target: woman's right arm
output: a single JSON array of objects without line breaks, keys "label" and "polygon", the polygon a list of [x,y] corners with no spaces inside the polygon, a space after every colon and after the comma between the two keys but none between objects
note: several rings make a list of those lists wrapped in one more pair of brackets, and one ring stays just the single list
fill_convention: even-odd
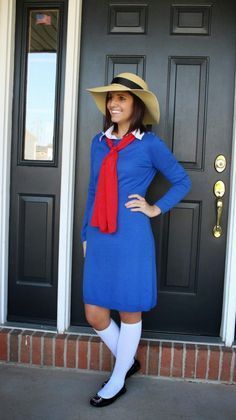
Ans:
[{"label": "woman's right arm", "polygon": [[93,138],[90,149],[90,175],[88,189],[86,205],[82,224],[81,233],[81,239],[83,243],[83,246],[84,256],[85,258],[86,248],[86,238],[88,222],[90,211],[94,201],[95,195],[95,185],[93,169],[93,158],[94,150],[95,138]]}]

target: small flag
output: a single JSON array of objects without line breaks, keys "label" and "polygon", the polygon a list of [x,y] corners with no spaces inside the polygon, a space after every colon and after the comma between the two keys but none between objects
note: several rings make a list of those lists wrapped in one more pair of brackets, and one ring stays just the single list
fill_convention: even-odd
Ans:
[{"label": "small flag", "polygon": [[51,17],[50,15],[42,14],[36,14],[36,25],[40,24],[41,25],[51,25]]}]

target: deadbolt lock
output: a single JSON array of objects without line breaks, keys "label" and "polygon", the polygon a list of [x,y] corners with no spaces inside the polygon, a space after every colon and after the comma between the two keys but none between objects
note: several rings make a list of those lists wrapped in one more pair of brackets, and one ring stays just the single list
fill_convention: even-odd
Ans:
[{"label": "deadbolt lock", "polygon": [[214,165],[215,166],[215,170],[220,173],[224,171],[226,167],[226,159],[224,155],[218,155],[215,160]]}]

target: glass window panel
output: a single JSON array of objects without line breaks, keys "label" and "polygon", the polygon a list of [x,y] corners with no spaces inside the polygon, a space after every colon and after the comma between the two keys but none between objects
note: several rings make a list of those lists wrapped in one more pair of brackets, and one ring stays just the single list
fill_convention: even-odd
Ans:
[{"label": "glass window panel", "polygon": [[25,134],[24,143],[24,160],[43,160],[52,161],[54,154],[54,129],[55,113],[56,85],[58,45],[58,32],[59,10],[44,10],[31,10],[29,14],[28,49],[27,50],[27,71],[26,78],[27,82],[26,93]]}]

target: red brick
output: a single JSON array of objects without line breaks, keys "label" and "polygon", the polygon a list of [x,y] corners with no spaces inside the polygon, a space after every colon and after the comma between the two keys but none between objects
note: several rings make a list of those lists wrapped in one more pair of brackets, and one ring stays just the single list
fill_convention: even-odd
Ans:
[{"label": "red brick", "polygon": [[[55,356],[55,366],[71,368],[76,368],[76,356],[78,356],[78,368],[95,370],[112,371],[114,365],[115,359],[106,345],[96,336],[84,336],[61,334],[57,335],[41,331],[35,332],[27,330],[4,328],[0,328],[0,360],[7,361],[8,353],[10,354],[9,361],[25,363],[30,363],[30,356],[32,351],[32,364],[52,366]],[[182,377],[184,372],[184,378],[199,379],[219,380],[227,383],[233,380],[236,384],[236,360],[235,349],[217,346],[205,345],[186,344],[185,361],[185,365],[183,368],[183,360],[184,344],[180,343],[162,342],[162,352],[160,352],[161,344],[155,340],[141,340],[137,352],[137,357],[141,363],[141,369],[140,373],[152,375],[158,375],[158,367],[160,364],[160,376]],[[220,378],[219,379],[220,361],[222,361]],[[76,354],[76,342],[78,342],[78,354]],[[53,342],[55,336],[55,355]],[[208,353],[209,355],[209,366],[207,365]],[[43,344],[43,353],[41,354],[42,342]],[[173,366],[171,366],[172,360],[173,355]],[[8,349],[8,340],[10,344]],[[30,342],[32,345],[32,349],[30,347]],[[222,359],[220,356],[222,350]]]},{"label": "red brick", "polygon": [[172,368],[172,376],[175,377],[182,377],[183,375],[183,345],[175,342],[174,347],[173,365]]},{"label": "red brick", "polygon": [[66,367],[71,368],[75,368],[76,366],[76,348],[77,336],[75,335],[69,335],[66,342],[67,343],[66,362]]},{"label": "red brick", "polygon": [[233,381],[236,382],[236,349],[234,349],[234,360],[233,375]]},{"label": "red brick", "polygon": [[115,363],[116,359],[114,355],[112,353],[111,356],[111,369],[113,370]]},{"label": "red brick", "polygon": [[48,366],[52,366],[53,364],[53,339],[55,335],[55,334],[50,333],[46,333],[44,336],[43,356],[43,365]]},{"label": "red brick", "polygon": [[85,369],[89,368],[88,367],[88,345],[89,337],[87,336],[80,336],[78,344],[78,368]]},{"label": "red brick", "polygon": [[136,356],[138,360],[139,360],[141,365],[141,370],[140,368],[139,373],[144,374],[146,374],[146,370],[147,354],[147,346],[148,342],[145,340],[140,340],[140,341],[137,352],[137,356]]},{"label": "red brick", "polygon": [[10,330],[3,331],[5,330],[3,329],[1,329],[0,334],[0,360],[5,361],[7,361],[8,345],[8,334]]},{"label": "red brick", "polygon": [[18,329],[14,330],[13,330],[10,335],[10,356],[9,360],[12,362],[18,362],[18,351],[19,347],[18,345],[19,337],[21,333],[21,330],[16,330]]},{"label": "red brick", "polygon": [[231,348],[224,347],[222,348],[223,354],[222,367],[221,371],[220,380],[223,381],[229,382],[231,378],[231,369],[232,357],[233,353]]},{"label": "red brick", "polygon": [[148,372],[146,372],[150,375],[158,375],[158,371],[159,353],[159,343],[157,342],[149,341],[149,353],[148,368]]},{"label": "red brick", "polygon": [[1,327],[0,330],[0,334],[3,334],[1,333],[6,334],[7,334],[11,332],[12,330],[13,332],[13,328],[7,327]]},{"label": "red brick", "polygon": [[171,362],[171,344],[169,343],[162,343],[161,363],[160,374],[162,376],[170,376]]},{"label": "red brick", "polygon": [[41,365],[41,347],[42,337],[43,337],[45,333],[37,331],[37,332],[34,333],[32,337],[32,364],[39,365]]},{"label": "red brick", "polygon": [[185,365],[185,373],[184,377],[187,378],[194,378],[195,376],[195,371],[196,353],[196,348],[194,344],[186,344],[186,348]]},{"label": "red brick", "polygon": [[210,346],[210,355],[209,364],[208,379],[213,380],[218,380],[219,375],[219,371],[220,353],[220,348],[216,346]]},{"label": "red brick", "polygon": [[33,333],[33,331],[24,331],[21,336],[20,355],[20,362],[23,363],[30,363],[30,359],[31,343],[31,337]]},{"label": "red brick", "polygon": [[5,328],[1,328],[1,333],[8,334],[12,333],[14,331],[18,331],[11,328],[9,328],[3,327]]},{"label": "red brick", "polygon": [[198,352],[197,359],[196,374],[196,378],[201,379],[206,379],[207,371],[207,366],[208,350],[207,346],[204,345],[200,346],[201,345],[197,346]]},{"label": "red brick", "polygon": [[89,369],[94,370],[99,370],[100,352],[100,342],[101,342],[100,338],[96,337],[92,337],[90,343],[90,362]]},{"label": "red brick", "polygon": [[106,346],[104,342],[101,342],[102,348],[102,360],[101,369],[104,371],[111,371],[111,352],[107,346]]},{"label": "red brick", "polygon": [[65,367],[64,364],[65,350],[66,346],[66,342],[67,334],[58,334],[55,339],[55,366],[58,367]]}]

